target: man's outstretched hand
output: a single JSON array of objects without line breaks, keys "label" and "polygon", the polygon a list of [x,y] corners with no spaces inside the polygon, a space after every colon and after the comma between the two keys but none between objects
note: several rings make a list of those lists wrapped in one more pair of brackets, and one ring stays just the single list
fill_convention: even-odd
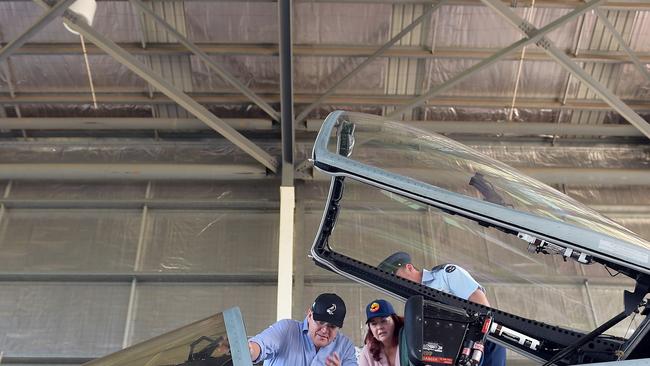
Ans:
[{"label": "man's outstretched hand", "polygon": [[325,361],[325,366],[340,366],[341,364],[341,360],[337,352],[333,352],[328,356],[327,357]]}]

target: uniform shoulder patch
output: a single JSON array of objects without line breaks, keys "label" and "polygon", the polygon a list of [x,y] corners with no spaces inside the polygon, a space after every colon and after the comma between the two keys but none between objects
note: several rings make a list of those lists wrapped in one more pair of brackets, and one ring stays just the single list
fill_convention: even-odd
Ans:
[{"label": "uniform shoulder patch", "polygon": [[447,273],[451,273],[455,271],[456,270],[456,266],[454,265],[450,265],[446,267],[445,270]]}]

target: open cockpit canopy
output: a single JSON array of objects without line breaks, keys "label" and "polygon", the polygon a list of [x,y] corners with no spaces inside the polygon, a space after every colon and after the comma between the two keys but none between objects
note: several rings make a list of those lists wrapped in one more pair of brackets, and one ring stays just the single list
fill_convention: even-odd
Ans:
[{"label": "open cockpit canopy", "polygon": [[431,205],[504,229],[528,234],[540,239],[566,246],[650,275],[650,243],[622,226],[584,205],[550,187],[472,149],[442,136],[371,115],[338,111],[328,115],[317,139],[313,158],[316,167],[332,175],[348,176],[384,189],[402,194]]},{"label": "open cockpit canopy", "polygon": [[[409,252],[417,268],[429,268],[446,262],[466,268],[487,290],[496,322],[541,341],[542,347],[534,350],[510,339],[491,334],[493,340],[537,360],[547,360],[585,334],[624,309],[624,299],[628,311],[642,306],[650,273],[650,243],[619,224],[558,191],[468,147],[440,135],[412,128],[405,124],[366,114],[335,111],[326,118],[316,140],[313,153],[314,166],[332,177],[328,200],[312,253],[317,264],[354,280],[403,299],[422,294],[426,299],[471,311],[484,312],[489,309],[399,278],[375,268],[383,259],[397,251]],[[644,317],[640,316],[614,325],[607,332],[618,337],[604,336],[583,346],[579,356],[565,358],[562,364],[613,360],[626,351],[624,358],[639,358],[634,349],[649,329]],[[623,290],[631,286],[637,291],[623,295]]]}]

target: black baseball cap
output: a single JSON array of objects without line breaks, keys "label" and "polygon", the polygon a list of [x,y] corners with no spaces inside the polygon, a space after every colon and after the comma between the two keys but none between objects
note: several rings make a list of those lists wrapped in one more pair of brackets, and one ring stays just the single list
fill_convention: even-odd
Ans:
[{"label": "black baseball cap", "polygon": [[324,293],[317,297],[311,307],[312,315],[313,319],[317,321],[327,322],[340,328],[342,328],[346,312],[346,307],[344,302],[338,295],[331,293]]},{"label": "black baseball cap", "polygon": [[396,252],[391,255],[381,262],[377,267],[382,270],[393,274],[400,268],[409,263],[412,263],[411,258],[409,254],[404,252]]}]

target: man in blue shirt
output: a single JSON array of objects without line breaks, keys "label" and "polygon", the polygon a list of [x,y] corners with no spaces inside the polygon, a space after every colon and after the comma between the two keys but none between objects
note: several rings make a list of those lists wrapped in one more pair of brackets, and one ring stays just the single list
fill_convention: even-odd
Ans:
[{"label": "man in blue shirt", "polygon": [[338,334],[343,325],[346,312],[345,302],[336,294],[326,293],[318,296],[308,311],[305,319],[301,322],[288,319],[280,320],[249,340],[249,348],[254,364],[263,360],[265,366],[357,366],[354,346],[350,340],[342,334]]},{"label": "man in blue shirt", "polygon": [[[434,267],[429,271],[425,269],[420,270],[413,265],[410,255],[404,252],[396,252],[387,258],[378,265],[378,268],[401,277],[437,290],[442,291],[467,300],[490,307],[484,288],[464,269],[459,266],[452,264],[445,264]],[[482,364],[484,366],[505,366],[506,356],[505,348],[488,341],[485,348],[485,353]]]}]

